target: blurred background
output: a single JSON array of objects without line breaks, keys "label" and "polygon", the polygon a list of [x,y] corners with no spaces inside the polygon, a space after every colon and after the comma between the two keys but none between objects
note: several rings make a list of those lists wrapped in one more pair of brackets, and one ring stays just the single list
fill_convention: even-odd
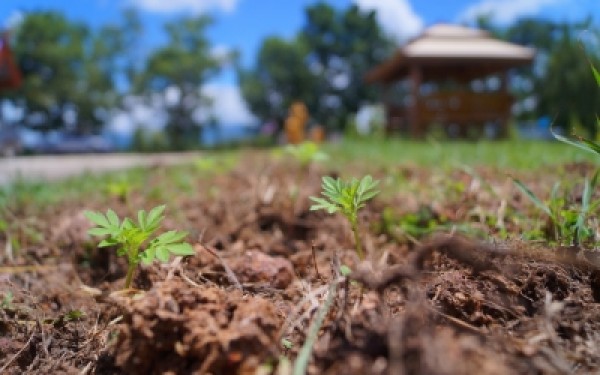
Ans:
[{"label": "blurred background", "polygon": [[[343,0],[321,1],[293,0],[82,0],[1,0],[0,17],[3,33],[0,57],[0,146],[3,155],[42,153],[70,153],[128,151],[151,152],[250,145],[265,146],[296,140],[295,125],[303,129],[298,139],[337,139],[343,137],[408,137],[412,134],[390,131],[389,98],[426,95],[433,90],[452,90],[452,78],[433,82],[420,80],[417,91],[411,91],[411,82],[386,85],[365,78],[378,67],[385,67],[395,56],[402,61],[398,50],[422,37],[423,31],[438,24],[459,25],[484,30],[493,38],[533,49],[533,61],[501,71],[503,87],[511,96],[507,137],[547,139],[551,123],[557,131],[576,131],[596,138],[600,96],[590,65],[600,66],[600,7],[597,0],[466,0],[444,1],[390,0]],[[481,93],[498,82],[478,75],[467,82],[469,89]],[[426,136],[452,138],[452,131],[436,132],[433,125]],[[483,60],[462,70],[489,65]]]}]

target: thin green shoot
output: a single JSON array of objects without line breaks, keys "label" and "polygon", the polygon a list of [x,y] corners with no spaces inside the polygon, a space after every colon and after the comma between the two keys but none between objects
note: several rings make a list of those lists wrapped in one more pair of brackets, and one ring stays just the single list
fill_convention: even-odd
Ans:
[{"label": "thin green shoot", "polygon": [[293,375],[305,375],[313,348],[324,320],[332,306],[337,292],[337,282],[333,281],[329,286],[327,298],[319,310],[310,326],[305,342],[299,352],[293,368]]}]

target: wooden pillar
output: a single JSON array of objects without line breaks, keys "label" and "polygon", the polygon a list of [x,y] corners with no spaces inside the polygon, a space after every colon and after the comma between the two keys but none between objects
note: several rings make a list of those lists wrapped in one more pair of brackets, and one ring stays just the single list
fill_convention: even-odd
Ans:
[{"label": "wooden pillar", "polygon": [[390,99],[391,91],[391,84],[388,82],[384,82],[382,89],[382,97],[384,106],[385,114],[385,131],[386,135],[390,134],[392,130],[391,105],[391,97]]},{"label": "wooden pillar", "polygon": [[420,87],[422,79],[422,73],[421,68],[417,65],[411,65],[410,69],[411,99],[411,104],[408,115],[409,121],[409,126],[412,138],[419,138],[423,136],[423,128],[420,123],[419,112],[420,91]]},{"label": "wooden pillar", "polygon": [[[508,138],[508,120],[510,117],[510,112],[513,102],[511,98],[506,105],[506,109],[502,119],[500,119],[498,138]],[[509,93],[508,90],[508,76],[506,72],[502,72],[499,77],[500,81],[500,93],[508,98]]]}]

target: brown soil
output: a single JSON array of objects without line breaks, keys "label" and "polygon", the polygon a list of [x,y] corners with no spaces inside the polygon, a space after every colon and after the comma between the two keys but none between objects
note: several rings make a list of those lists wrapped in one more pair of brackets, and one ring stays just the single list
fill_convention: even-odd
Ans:
[{"label": "brown soil", "polygon": [[[69,201],[45,208],[9,205],[13,231],[0,234],[1,292],[14,295],[0,307],[0,374],[284,374],[282,357],[294,361],[307,336],[312,319],[326,300],[330,284],[337,283],[333,304],[321,328],[308,367],[308,374],[592,374],[600,371],[600,272],[595,253],[573,248],[553,248],[542,243],[517,240],[532,224],[524,219],[538,216],[502,172],[481,168],[476,177],[463,171],[435,172],[405,166],[383,171],[365,171],[383,180],[383,193],[367,205],[359,217],[367,259],[360,263],[354,253],[349,227],[341,216],[309,211],[309,196],[320,192],[320,176],[350,173],[314,167],[306,171],[282,161],[274,162],[261,155],[246,155],[233,171],[211,176],[190,168],[183,173],[191,184],[179,184],[165,167],[156,167],[126,203],[100,194],[83,202]],[[120,215],[133,216],[138,208],[148,209],[167,200],[165,229],[187,230],[198,255],[139,269],[134,280],[136,290],[121,291],[127,265],[110,249],[96,249],[96,240],[86,234],[89,224],[81,212],[86,209],[113,209]],[[468,226],[468,234],[404,235],[389,220],[408,214],[421,215],[423,228],[434,222],[452,232],[452,224]],[[535,191],[546,192],[551,183],[539,176],[521,176]],[[590,171],[587,166],[578,166],[567,173],[572,181]],[[338,273],[340,263],[355,270],[348,280]],[[44,241],[33,241],[24,226],[40,233]],[[17,237],[21,243],[18,253],[9,244]],[[157,199],[156,188],[164,192]]]}]

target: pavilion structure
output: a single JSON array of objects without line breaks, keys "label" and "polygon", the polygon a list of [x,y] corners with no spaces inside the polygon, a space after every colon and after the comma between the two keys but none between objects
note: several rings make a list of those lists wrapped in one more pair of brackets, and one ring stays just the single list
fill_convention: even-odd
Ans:
[{"label": "pavilion structure", "polygon": [[507,90],[507,71],[513,68],[530,64],[534,58],[535,50],[494,38],[486,31],[451,24],[438,24],[432,26],[400,48],[393,56],[368,72],[365,79],[368,84],[378,84],[383,85],[388,131],[399,130],[407,133],[416,138],[423,137],[432,125],[440,125],[447,131],[453,130],[458,136],[466,136],[470,130],[479,131],[488,125],[493,125],[497,130],[496,136],[501,137],[507,134],[507,122],[510,117],[513,99]]}]

